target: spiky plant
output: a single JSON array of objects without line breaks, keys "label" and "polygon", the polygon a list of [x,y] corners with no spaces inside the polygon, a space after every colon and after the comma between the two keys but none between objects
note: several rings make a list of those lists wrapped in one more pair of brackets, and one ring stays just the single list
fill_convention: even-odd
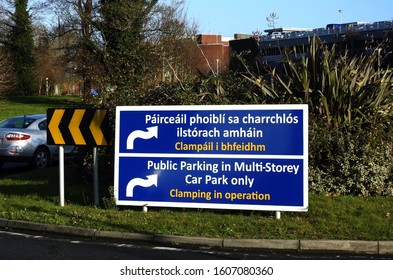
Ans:
[{"label": "spiky plant", "polygon": [[310,40],[309,51],[300,53],[296,50],[285,55],[284,67],[275,68],[266,75],[248,78],[260,89],[258,96],[258,101],[269,99],[277,103],[304,103],[310,105],[310,112],[321,116],[328,125],[337,125],[350,123],[356,118],[368,118],[377,114],[381,115],[392,114],[393,88],[393,71],[389,68],[381,68],[379,63],[382,59],[377,47],[371,55],[349,56],[347,50],[343,53],[338,53],[335,46],[329,49],[319,42],[317,36]]}]

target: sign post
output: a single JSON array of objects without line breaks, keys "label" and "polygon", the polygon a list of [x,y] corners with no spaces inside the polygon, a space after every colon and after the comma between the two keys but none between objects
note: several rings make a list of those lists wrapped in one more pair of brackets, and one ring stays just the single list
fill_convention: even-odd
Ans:
[{"label": "sign post", "polygon": [[64,207],[65,203],[64,182],[64,148],[63,146],[59,146],[59,184],[60,202],[60,206]]},{"label": "sign post", "polygon": [[93,173],[94,191],[94,203],[95,205],[99,205],[99,174],[98,169],[99,171],[98,155],[98,151],[97,147],[93,147]]},{"label": "sign post", "polygon": [[117,205],[225,209],[285,211],[308,211],[308,105],[239,105],[237,106],[185,106],[117,107],[116,113],[115,162],[115,196]]},{"label": "sign post", "polygon": [[48,124],[47,137],[47,145],[59,145],[59,150],[60,206],[64,206],[64,145],[77,146],[85,146],[94,147],[93,153],[94,161],[93,173],[94,189],[94,201],[95,205],[99,205],[99,196],[98,191],[99,187],[98,182],[98,163],[97,146],[107,146],[109,142],[109,122],[108,109],[77,109],[71,108],[61,109],[51,108],[47,110],[47,120]]}]

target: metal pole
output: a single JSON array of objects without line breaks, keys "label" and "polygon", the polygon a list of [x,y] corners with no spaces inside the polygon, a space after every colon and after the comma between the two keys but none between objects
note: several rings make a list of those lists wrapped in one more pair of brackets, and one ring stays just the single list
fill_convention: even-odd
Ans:
[{"label": "metal pole", "polygon": [[49,93],[49,79],[50,78],[46,77],[46,94],[48,97]]},{"label": "metal pole", "polygon": [[282,212],[278,211],[276,213],[276,219],[279,219],[277,220],[281,219],[281,213]]},{"label": "metal pole", "polygon": [[64,146],[59,146],[59,175],[60,195],[60,206],[63,207],[64,207],[65,202],[64,187]]},{"label": "metal pole", "polygon": [[98,156],[97,147],[94,147],[93,150],[93,162],[94,175],[93,173],[94,181],[94,203],[97,207],[99,204],[99,182],[98,169],[99,171],[98,162]]},{"label": "metal pole", "polygon": [[340,16],[340,24],[344,23],[343,22],[343,10],[341,9],[339,10]]}]

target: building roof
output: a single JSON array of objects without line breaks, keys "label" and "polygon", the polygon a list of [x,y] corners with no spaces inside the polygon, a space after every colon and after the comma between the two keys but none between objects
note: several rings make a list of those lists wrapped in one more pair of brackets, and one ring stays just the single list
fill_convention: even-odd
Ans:
[{"label": "building roof", "polygon": [[286,33],[291,32],[295,32],[297,31],[302,32],[307,31],[311,31],[314,29],[312,28],[305,28],[287,27],[281,27],[279,28],[267,29],[263,31],[269,34],[276,32]]}]

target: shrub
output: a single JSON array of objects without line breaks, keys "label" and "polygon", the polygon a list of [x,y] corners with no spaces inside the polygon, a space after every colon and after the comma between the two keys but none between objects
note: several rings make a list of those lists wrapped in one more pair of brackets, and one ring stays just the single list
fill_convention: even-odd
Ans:
[{"label": "shrub", "polygon": [[260,76],[250,73],[245,78],[254,83],[258,90],[252,93],[254,103],[303,103],[309,105],[311,115],[309,132],[310,140],[309,158],[310,156],[309,181],[310,191],[318,193],[341,195],[356,195],[360,196],[387,195],[393,196],[393,165],[391,160],[393,152],[391,120],[392,120],[393,74],[390,68],[381,68],[379,62],[384,59],[377,50],[370,54],[350,57],[347,51],[338,54],[335,47],[327,48],[315,36],[310,43],[310,49],[307,55],[297,53],[296,49],[286,55],[285,63]]},{"label": "shrub", "polygon": [[309,191],[321,194],[340,195],[373,196],[393,196],[393,164],[391,160],[393,152],[393,145],[391,139],[393,135],[393,130],[385,124],[372,124],[359,121],[359,122],[350,126],[334,127],[325,126],[319,121],[311,120],[310,125],[309,176]]}]

